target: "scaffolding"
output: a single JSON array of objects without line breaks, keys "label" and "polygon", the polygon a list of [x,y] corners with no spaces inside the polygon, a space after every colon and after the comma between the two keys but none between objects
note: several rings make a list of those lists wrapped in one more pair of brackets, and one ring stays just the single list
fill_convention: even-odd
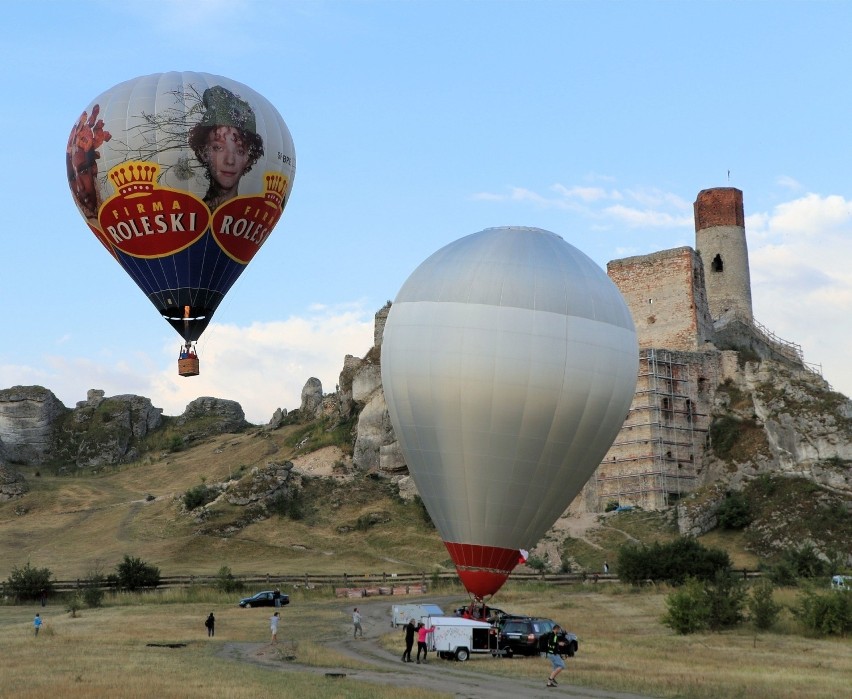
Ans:
[{"label": "scaffolding", "polygon": [[649,509],[661,509],[669,506],[695,488],[703,440],[710,417],[696,410],[698,387],[697,378],[693,379],[693,367],[670,351],[655,349],[641,351],[636,393],[627,417],[614,443],[596,472],[595,487],[596,509],[601,512],[612,503],[639,506]]}]

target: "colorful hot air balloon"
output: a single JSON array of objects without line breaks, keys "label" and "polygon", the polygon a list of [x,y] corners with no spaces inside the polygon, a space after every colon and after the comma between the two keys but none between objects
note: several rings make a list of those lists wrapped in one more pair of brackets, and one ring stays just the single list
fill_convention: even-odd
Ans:
[{"label": "colorful hot air balloon", "polygon": [[209,323],[219,303],[271,233],[289,199],[295,173],[295,154],[291,135],[279,112],[263,97],[245,85],[223,77],[203,73],[171,72],[141,77],[121,83],[95,98],[82,112],[69,137],[66,156],[68,180],[77,207],[96,236],[186,342],[180,365],[182,375],[197,375],[197,360],[191,347]]},{"label": "colorful hot air balloon", "polygon": [[578,493],[610,447],[628,412],[638,376],[638,344],[631,315],[617,287],[587,256],[554,234],[537,228],[491,228],[450,243],[423,262],[405,282],[391,308],[384,331],[381,355],[382,381],[390,418],[412,477],[467,590],[479,600],[495,593],[524,554],[543,536]]}]

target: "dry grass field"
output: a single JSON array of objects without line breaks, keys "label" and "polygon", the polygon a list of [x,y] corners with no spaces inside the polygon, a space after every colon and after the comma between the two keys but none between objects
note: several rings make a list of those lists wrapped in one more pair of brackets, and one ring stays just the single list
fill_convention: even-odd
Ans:
[{"label": "dry grass field", "polygon": [[[75,619],[59,605],[0,606],[0,651],[4,660],[0,681],[0,696],[24,699],[126,697],[181,699],[188,697],[370,697],[439,697],[448,695],[407,686],[404,666],[396,672],[400,686],[387,686],[348,679],[331,679],[292,665],[326,668],[330,673],[369,667],[366,663],[327,646],[350,632],[349,601],[332,598],[328,592],[291,590],[292,603],[284,608],[280,648],[268,645],[268,609],[239,610],[233,596],[197,587],[190,590],[107,596],[105,608],[80,611]],[[756,634],[747,626],[732,632],[678,636],[658,622],[665,605],[665,590],[632,591],[619,585],[539,589],[510,584],[494,603],[512,611],[553,617],[579,635],[581,652],[569,662],[560,684],[658,697],[689,699],[835,699],[847,695],[852,671],[852,643],[847,639],[812,639],[799,635],[786,614],[773,632]],[[482,673],[484,684],[500,677],[540,680],[549,666],[540,658],[495,659],[487,655],[473,657],[464,668]],[[230,642],[252,642],[271,657],[266,665],[223,659],[220,649]],[[401,648],[401,630],[381,630],[380,644],[397,656]],[[202,622],[211,609],[217,615],[217,637],[208,640]],[[42,612],[46,622],[38,638],[33,636],[32,619],[36,611]],[[391,598],[363,601],[389,611]],[[793,593],[782,593],[779,601],[791,603]],[[446,599],[464,599],[460,589]],[[455,662],[433,659],[431,666]],[[187,644],[171,649],[164,644]]]}]

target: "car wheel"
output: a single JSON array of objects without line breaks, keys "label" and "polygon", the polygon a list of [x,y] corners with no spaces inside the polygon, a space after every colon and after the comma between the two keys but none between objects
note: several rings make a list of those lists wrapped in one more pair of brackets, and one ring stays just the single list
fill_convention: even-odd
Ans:
[{"label": "car wheel", "polygon": [[463,662],[469,660],[470,654],[467,648],[459,648],[456,652],[456,660]]},{"label": "car wheel", "polygon": [[508,659],[513,657],[513,651],[511,647],[506,647],[504,653],[505,651],[505,655]]}]

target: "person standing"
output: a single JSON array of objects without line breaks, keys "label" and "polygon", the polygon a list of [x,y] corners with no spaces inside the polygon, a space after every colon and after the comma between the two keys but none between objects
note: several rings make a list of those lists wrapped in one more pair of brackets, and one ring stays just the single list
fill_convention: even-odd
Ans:
[{"label": "person standing", "polygon": [[411,658],[411,653],[414,641],[414,638],[417,631],[415,624],[415,620],[411,619],[405,626],[405,649],[402,657],[402,661],[407,662],[413,662]]},{"label": "person standing", "polygon": [[434,626],[428,628],[422,623],[418,623],[418,645],[417,658],[416,663],[420,663],[421,650],[423,654],[423,663],[427,664],[427,636],[435,630]]},{"label": "person standing", "polygon": [[280,589],[276,588],[273,592],[273,598],[274,608],[281,608],[281,596]]},{"label": "person standing", "polygon": [[362,617],[358,609],[359,608],[355,608],[352,617],[354,630],[353,631],[353,638],[358,637],[359,633],[363,639]]},{"label": "person standing", "polygon": [[603,568],[603,572],[606,576],[609,572],[609,567],[607,561],[604,561]]},{"label": "person standing", "polygon": [[563,658],[560,654],[562,650],[560,646],[561,638],[561,627],[558,625],[554,625],[553,629],[547,637],[547,656],[551,663],[551,671],[546,684],[547,687],[554,687],[558,685],[556,678],[565,668],[565,663]]},{"label": "person standing", "polygon": [[43,623],[43,621],[38,612],[35,616],[33,624],[34,626],[34,635],[37,636],[41,627]]},{"label": "person standing", "polygon": [[280,618],[280,614],[277,610],[270,618],[270,622],[271,638],[272,643],[277,643],[278,629]]},{"label": "person standing", "polygon": [[215,618],[213,612],[211,612],[205,621],[205,626],[208,631],[208,637],[212,637],[215,636]]}]

